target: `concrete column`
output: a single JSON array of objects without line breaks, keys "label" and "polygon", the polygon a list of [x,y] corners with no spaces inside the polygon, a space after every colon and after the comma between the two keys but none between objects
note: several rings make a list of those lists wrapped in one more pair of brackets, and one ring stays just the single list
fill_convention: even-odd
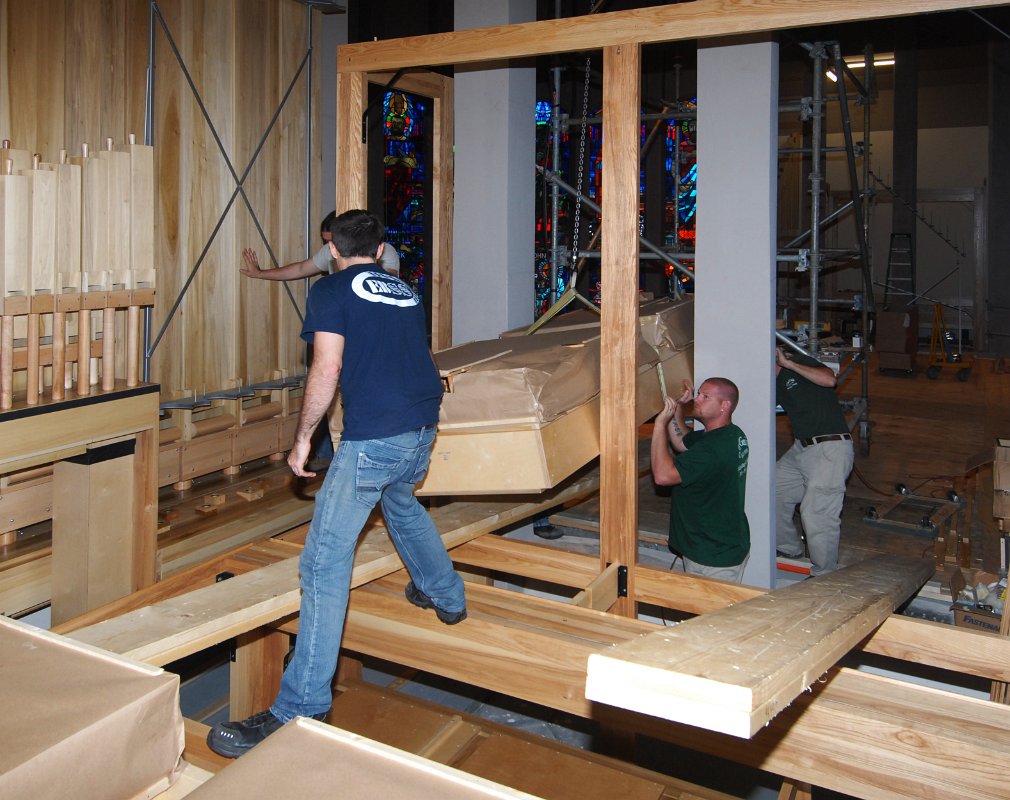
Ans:
[{"label": "concrete column", "polygon": [[749,584],[769,587],[774,577],[774,519],[773,510],[775,443],[773,359],[778,101],[778,44],[764,38],[703,41],[698,50],[698,196],[695,349],[695,373],[698,383],[711,376],[728,377],[739,386],[741,398],[733,419],[748,435],[750,450],[746,507],[751,530],[751,553],[744,580]]},{"label": "concrete column", "polygon": [[[501,331],[533,322],[534,214],[534,185],[535,133],[533,119],[535,104],[535,69],[531,62],[519,67],[504,63],[486,63],[473,66],[458,65],[455,72],[455,204],[454,216],[453,343],[496,337]],[[536,20],[535,0],[457,0],[455,7],[455,30],[512,24]]]}]

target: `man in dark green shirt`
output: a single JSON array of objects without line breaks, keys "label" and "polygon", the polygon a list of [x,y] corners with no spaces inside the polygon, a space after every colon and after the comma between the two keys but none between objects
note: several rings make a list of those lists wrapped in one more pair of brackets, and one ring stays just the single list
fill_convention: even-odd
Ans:
[{"label": "man in dark green shirt", "polygon": [[[685,572],[736,582],[741,582],[750,547],[749,527],[744,508],[746,476],[749,449],[746,434],[731,421],[740,394],[733,381],[716,377],[702,383],[695,397],[691,384],[685,381],[683,395],[676,399],[667,397],[665,406],[655,420],[651,448],[652,473],[657,485],[672,485],[669,545],[671,551],[683,558]],[[685,426],[684,407],[693,401],[693,418],[704,426],[704,430],[692,431]]]},{"label": "man in dark green shirt", "polygon": [[778,554],[785,557],[798,558],[804,556],[804,544],[794,520],[797,503],[811,563],[811,575],[823,574],[837,569],[840,522],[846,481],[853,465],[854,453],[848,427],[834,391],[836,378],[832,370],[811,357],[800,354],[787,355],[778,347],[776,355],[776,400],[789,416],[795,439],[793,446],[776,463],[776,537]]}]

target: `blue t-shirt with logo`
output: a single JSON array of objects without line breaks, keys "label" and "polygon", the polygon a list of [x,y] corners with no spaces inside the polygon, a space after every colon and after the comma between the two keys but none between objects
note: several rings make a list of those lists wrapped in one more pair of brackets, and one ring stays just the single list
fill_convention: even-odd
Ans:
[{"label": "blue t-shirt with logo", "polygon": [[309,293],[301,337],[311,344],[317,331],[341,334],[345,339],[340,384],[344,410],[342,439],[353,441],[390,437],[437,422],[442,393],[442,384],[427,344],[425,313],[420,300],[405,282],[371,263],[352,266],[322,278],[313,285]]}]

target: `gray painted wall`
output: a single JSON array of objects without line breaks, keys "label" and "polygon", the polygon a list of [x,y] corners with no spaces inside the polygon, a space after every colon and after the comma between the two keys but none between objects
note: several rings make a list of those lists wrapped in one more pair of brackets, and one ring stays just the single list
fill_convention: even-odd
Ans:
[{"label": "gray painted wall", "polygon": [[[774,574],[774,525],[773,512],[775,443],[773,367],[778,100],[778,45],[770,41],[736,39],[705,42],[698,52],[698,212],[696,253],[700,267],[696,281],[695,373],[698,383],[710,376],[725,376],[739,385],[741,400],[733,419],[748,436],[750,448],[747,489],[747,513],[751,529],[751,554],[743,582],[769,588]],[[740,126],[724,124],[727,119],[747,120],[745,136]]]},{"label": "gray painted wall", "polygon": [[[455,180],[453,307],[453,343],[497,337],[502,331],[533,322],[534,192],[535,130],[531,123],[535,104],[535,69],[531,63],[523,66],[501,64],[460,67],[455,72]],[[460,30],[536,20],[535,0],[456,0],[455,29]]]}]

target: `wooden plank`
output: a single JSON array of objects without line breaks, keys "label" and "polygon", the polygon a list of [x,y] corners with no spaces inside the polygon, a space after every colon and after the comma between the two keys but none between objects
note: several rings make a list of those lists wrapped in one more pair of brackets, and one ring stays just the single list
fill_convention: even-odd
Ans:
[{"label": "wooden plank", "polygon": [[337,117],[338,123],[336,135],[336,210],[338,214],[348,210],[366,207],[367,170],[366,146],[361,141],[360,124],[367,100],[367,76],[363,71],[349,74],[337,74]]},{"label": "wooden plank", "polygon": [[895,0],[883,4],[874,0],[826,0],[814,4],[804,0],[696,0],[692,2],[562,19],[355,44],[337,48],[337,73],[385,70],[431,65],[459,64],[597,49],[628,43],[643,44],[765,32],[869,19],[904,16],[946,10],[1003,6],[1003,0]]},{"label": "wooden plank", "polygon": [[704,615],[589,659],[586,693],[593,700],[742,737],[750,737],[890,615],[934,573],[931,562],[882,555],[816,579],[801,582]]},{"label": "wooden plank", "polygon": [[243,719],[270,706],[279,691],[285,658],[291,646],[291,640],[287,634],[266,627],[238,635],[234,658],[230,666],[229,714],[231,718]]},{"label": "wooden plank", "polygon": [[[297,612],[301,602],[296,563],[280,562],[253,573],[239,576],[226,582],[207,586],[178,597],[172,597],[75,631],[72,636],[153,664],[162,665],[264,624]],[[575,497],[583,496],[598,487],[598,476],[591,474],[561,490],[544,496],[532,503],[458,503],[435,509],[432,516],[448,548],[453,547]],[[357,586],[391,573],[403,567],[398,555],[383,528],[376,526],[365,534],[357,549],[352,585]]]},{"label": "wooden plank", "polygon": [[611,564],[584,589],[571,599],[573,605],[594,609],[600,611],[605,611],[609,609],[616,603],[619,596],[618,587],[618,576],[620,565],[616,564]]},{"label": "wooden plank", "polygon": [[642,715],[635,718],[636,729],[641,733],[852,796],[880,800],[904,800],[911,797],[945,797],[968,796],[993,800],[1006,796],[1006,776],[1010,763],[1009,707],[893,679],[847,669],[832,669],[823,681],[815,684],[750,741]]},{"label": "wooden plank", "polygon": [[116,393],[105,396],[98,402],[77,406],[72,404],[38,415],[5,417],[0,414],[0,424],[4,433],[0,441],[0,468],[6,472],[54,461],[68,453],[80,453],[91,443],[132,435],[157,425],[158,411],[158,393],[153,391],[130,396],[122,396]]},{"label": "wooden plank", "polygon": [[[608,164],[606,212],[603,216],[601,344],[602,353],[600,381],[601,526],[600,567],[615,563],[631,566],[637,562],[637,422],[635,418],[638,350],[638,262],[639,149],[640,45],[622,44],[604,48],[603,126],[607,133],[603,140],[603,160]],[[628,617],[635,615],[634,587],[629,584],[629,596],[616,601],[614,612]]]}]

